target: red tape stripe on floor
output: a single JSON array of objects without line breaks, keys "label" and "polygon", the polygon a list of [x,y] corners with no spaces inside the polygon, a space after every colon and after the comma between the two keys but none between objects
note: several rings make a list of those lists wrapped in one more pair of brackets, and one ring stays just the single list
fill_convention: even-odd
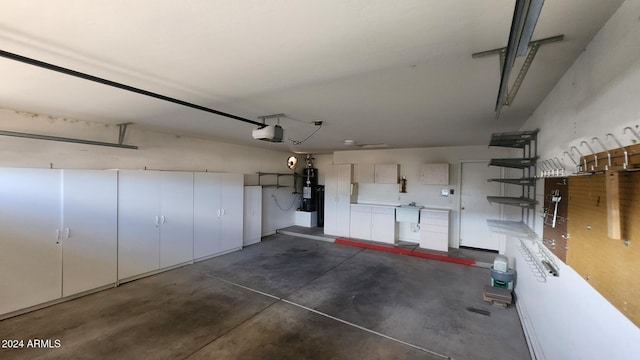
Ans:
[{"label": "red tape stripe on floor", "polygon": [[465,265],[474,265],[476,260],[470,259],[466,259],[424,252],[404,249],[395,247],[363,242],[341,238],[337,238],[334,243],[338,244],[345,245],[369,249],[416,257],[435,260],[448,262]]}]

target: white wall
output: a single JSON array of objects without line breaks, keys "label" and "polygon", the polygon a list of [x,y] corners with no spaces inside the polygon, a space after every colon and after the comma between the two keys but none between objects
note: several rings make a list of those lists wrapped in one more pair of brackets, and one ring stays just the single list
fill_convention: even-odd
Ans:
[{"label": "white wall", "polygon": [[[589,141],[595,136],[604,139],[606,133],[613,132],[625,145],[632,144],[632,136],[621,134],[624,126],[632,126],[636,129],[640,122],[640,40],[640,0],[627,0],[602,29],[521,129],[541,128],[539,139],[541,159],[559,157],[573,145],[578,146],[583,139]],[[517,240],[513,239],[508,245],[506,254],[513,258],[519,275],[515,291],[518,297],[519,305],[525,312],[525,323],[532,329],[539,358],[556,359],[625,359],[638,358],[640,351],[640,329],[619,312],[572,269],[564,264],[560,264],[560,277],[549,278],[546,283],[536,282],[517,248]],[[616,148],[613,142],[607,142],[608,148]],[[565,163],[571,166],[570,160],[565,157]],[[537,227],[537,232],[541,234],[541,227]]]},{"label": "white wall", "polygon": [[[353,164],[364,163],[400,163],[400,176],[406,176],[407,182],[407,193],[399,193],[399,185],[393,184],[358,184],[358,202],[364,202],[384,204],[407,204],[411,202],[428,207],[446,208],[451,210],[451,217],[449,246],[458,248],[459,236],[459,218],[460,162],[466,160],[488,160],[492,158],[509,157],[510,149],[490,148],[486,145],[477,146],[419,148],[405,149],[386,149],[343,151],[334,152],[333,163],[338,164],[349,163]],[[450,185],[424,185],[420,183],[419,175],[422,163],[450,163]],[[399,236],[400,240],[419,241],[419,232],[412,231],[409,224],[400,223]],[[442,188],[454,189],[454,194],[447,197],[441,197]],[[486,139],[487,145],[490,139]]]},{"label": "white wall", "polygon": [[[0,166],[11,167],[100,169],[144,169],[224,172],[245,173],[245,183],[252,186],[256,181],[255,172],[291,172],[285,164],[290,153],[237,145],[140,129],[132,124],[127,131],[125,144],[140,146],[138,150],[125,149],[0,136]],[[0,129],[11,131],[32,133],[117,143],[119,127],[77,120],[64,119],[4,109],[0,109]],[[276,196],[282,205],[290,205],[292,188],[265,188],[263,192],[263,235],[272,234],[279,228],[293,225],[296,205],[289,211],[281,211],[276,205],[272,195]]]}]

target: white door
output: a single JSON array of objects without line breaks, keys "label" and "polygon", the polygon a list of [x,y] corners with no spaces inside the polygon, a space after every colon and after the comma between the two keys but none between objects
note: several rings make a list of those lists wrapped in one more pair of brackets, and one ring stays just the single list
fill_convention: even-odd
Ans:
[{"label": "white door", "polygon": [[119,171],[118,200],[118,279],[123,279],[159,269],[160,263],[160,245],[159,238],[160,216],[160,172],[150,171]]},{"label": "white door", "polygon": [[232,174],[224,173],[220,174],[221,184],[221,240],[222,251],[227,251],[242,248],[244,223],[243,219],[244,213],[243,209],[244,205],[243,197],[244,197],[243,174]]},{"label": "white door", "polygon": [[325,179],[324,224],[324,233],[330,235],[337,235],[337,195],[338,173],[338,165],[329,165],[326,170]]},{"label": "white door", "polygon": [[494,250],[499,250],[499,235],[490,232],[488,228],[487,219],[500,219],[500,204],[490,204],[487,199],[487,195],[499,196],[501,193],[501,187],[500,183],[494,182],[488,182],[487,179],[501,177],[501,169],[497,167],[492,167],[488,166],[488,162],[464,162],[461,164],[460,231],[460,246]]},{"label": "white door", "polygon": [[85,170],[63,170],[63,219],[62,234],[63,256],[63,296],[68,296],[110,284],[116,283],[117,276],[117,172],[113,171]]},{"label": "white door", "polygon": [[337,217],[336,222],[336,235],[341,236],[349,236],[350,232],[351,185],[352,173],[352,164],[345,164],[343,165],[337,165],[338,169],[337,195],[336,214]]},{"label": "white door", "polygon": [[194,258],[197,259],[212,255],[221,251],[220,240],[220,228],[221,224],[220,213],[220,174],[212,173],[194,173]]},{"label": "white door", "polygon": [[61,170],[36,169],[0,168],[0,314],[6,313],[56,299],[61,297],[61,247],[59,240],[61,217]]},{"label": "white door", "polygon": [[164,268],[193,260],[193,224],[194,220],[193,211],[194,204],[193,199],[194,194],[193,173],[189,172],[161,172],[160,222],[160,268]]},{"label": "white door", "polygon": [[262,227],[262,186],[244,186],[244,221],[243,246],[246,246],[257,243],[261,241]]}]

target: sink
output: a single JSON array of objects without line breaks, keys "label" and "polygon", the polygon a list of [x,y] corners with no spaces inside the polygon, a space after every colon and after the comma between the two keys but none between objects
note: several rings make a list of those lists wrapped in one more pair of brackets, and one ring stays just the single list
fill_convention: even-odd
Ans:
[{"label": "sink", "polygon": [[413,209],[420,209],[424,208],[424,206],[408,205],[400,205],[400,208]]},{"label": "sink", "polygon": [[400,205],[396,211],[396,221],[400,222],[419,223],[419,213],[423,206],[407,205]]}]

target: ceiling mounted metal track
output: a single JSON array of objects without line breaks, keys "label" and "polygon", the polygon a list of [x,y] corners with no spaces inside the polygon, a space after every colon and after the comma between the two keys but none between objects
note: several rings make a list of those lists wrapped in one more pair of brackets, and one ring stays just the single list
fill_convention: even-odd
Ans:
[{"label": "ceiling mounted metal track", "polygon": [[[505,89],[502,95],[499,95],[503,100],[500,106],[496,106],[497,117],[499,116],[502,105],[511,106],[526,75],[541,45],[561,41],[564,39],[564,34],[533,41],[528,43],[529,50],[522,66],[514,82],[510,88],[508,88],[505,81]],[[506,60],[507,48],[507,47],[484,51],[472,54],[472,58],[478,58],[499,54],[500,66],[500,70],[504,69]]]},{"label": "ceiling mounted metal track", "polygon": [[199,110],[217,115],[259,126],[263,125],[259,122],[255,121],[231,114],[178,99],[124,84],[95,76],[77,71],[52,64],[6,51],[0,49],[0,56],[9,59],[42,68],[83,79],[135,93]]},{"label": "ceiling mounted metal track", "polygon": [[543,6],[545,0],[516,0],[507,46],[504,51],[500,53],[501,75],[499,88],[495,106],[496,118],[498,118],[503,105],[509,105],[513,100],[531,63],[538,49],[538,46],[533,46],[528,55],[523,68],[526,71],[521,71],[514,87],[514,91],[509,92],[508,87],[511,71],[515,63],[516,57],[525,55],[530,45],[530,42]]},{"label": "ceiling mounted metal track", "polygon": [[[96,141],[80,139],[54,136],[26,133],[0,130],[0,135],[5,136],[18,137],[23,138],[34,139],[63,142],[83,144],[92,145],[112,147],[130,149],[138,149],[138,146],[128,145],[123,144],[122,141],[124,135],[121,135],[120,139],[120,143],[112,143]],[[121,128],[121,134],[123,134],[122,127]]]}]

